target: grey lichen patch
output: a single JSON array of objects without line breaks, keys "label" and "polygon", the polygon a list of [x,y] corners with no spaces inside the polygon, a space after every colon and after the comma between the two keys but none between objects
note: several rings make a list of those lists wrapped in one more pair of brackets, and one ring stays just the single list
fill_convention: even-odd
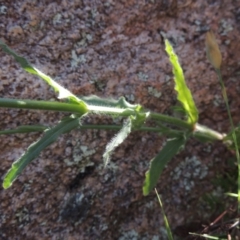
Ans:
[{"label": "grey lichen patch", "polygon": [[214,98],[213,103],[216,107],[220,106],[223,102],[222,97],[218,95],[214,95]]},{"label": "grey lichen patch", "polygon": [[220,29],[221,35],[227,35],[228,33],[229,32],[233,30],[233,27],[231,23],[231,20],[227,20],[223,19],[220,21]]},{"label": "grey lichen patch", "polygon": [[99,13],[96,8],[92,9],[91,10],[91,16],[93,19],[96,18],[97,15],[99,15]]},{"label": "grey lichen patch", "polygon": [[86,34],[86,39],[87,39],[89,43],[91,43],[93,39],[93,36],[90,34]]},{"label": "grey lichen patch", "polygon": [[186,158],[185,161],[180,162],[180,163],[171,173],[172,178],[177,181],[177,186],[174,186],[174,187],[183,189],[188,192],[192,190],[194,188],[195,184],[194,180],[200,180],[207,176],[208,170],[208,166],[204,165],[198,160],[196,156],[192,156],[191,158]]},{"label": "grey lichen patch", "polygon": [[78,144],[74,147],[71,160],[70,158],[68,158],[64,159],[64,163],[65,162],[67,166],[74,166],[74,165],[78,167],[80,171],[80,172],[84,172],[84,169],[88,166],[93,166],[94,164],[94,163],[90,161],[91,156],[97,151],[94,149],[90,149],[86,146]]},{"label": "grey lichen patch", "polygon": [[195,20],[194,22],[196,26],[196,29],[194,29],[198,32],[203,32],[209,30],[209,26],[204,24],[205,23],[198,20]]},{"label": "grey lichen patch", "polygon": [[111,161],[105,166],[104,163],[100,164],[98,168],[101,169],[106,169],[110,170],[114,172],[118,170],[118,165],[115,163]]},{"label": "grey lichen patch", "polygon": [[105,82],[101,80],[97,79],[97,77],[93,76],[95,77],[90,78],[92,79],[88,81],[95,86],[97,90],[101,91],[105,91],[104,90],[106,86],[106,82]]},{"label": "grey lichen patch", "polygon": [[85,47],[90,43],[93,41],[93,36],[89,33],[87,33],[83,31],[82,33],[81,31],[81,40],[80,40],[77,42],[76,43],[74,46],[77,48],[81,48]]},{"label": "grey lichen patch", "polygon": [[165,75],[165,81],[166,85],[171,86],[171,85],[173,81],[171,80],[173,80],[171,76],[167,75]]},{"label": "grey lichen patch", "polygon": [[98,171],[99,175],[103,176],[103,182],[110,182],[108,181],[114,182],[116,179],[116,173],[118,169],[119,168],[117,164],[111,161],[105,166],[103,162],[98,166]]},{"label": "grey lichen patch", "polygon": [[161,92],[157,91],[158,90],[152,87],[148,87],[148,93],[153,96],[157,98],[158,98],[163,94]]},{"label": "grey lichen patch", "polygon": [[170,81],[171,79],[172,78],[168,75],[165,75],[165,81],[166,83]]},{"label": "grey lichen patch", "polygon": [[72,50],[72,56],[71,63],[71,67],[73,70],[77,68],[79,63],[82,64],[86,63],[86,59],[84,54],[77,55],[75,50]]},{"label": "grey lichen patch", "polygon": [[107,8],[111,6],[113,4],[114,4],[111,0],[109,1],[104,2],[104,6]]},{"label": "grey lichen patch", "polygon": [[15,216],[16,216],[19,226],[19,228],[20,228],[24,227],[28,222],[29,224],[30,218],[28,209],[24,207],[25,208],[23,208],[16,212]]},{"label": "grey lichen patch", "polygon": [[45,21],[43,20],[40,22],[39,29],[44,29],[45,25]]},{"label": "grey lichen patch", "polygon": [[[7,218],[5,214],[1,214],[0,217],[0,221],[2,224],[7,222],[6,221]],[[1,235],[0,234],[0,236],[1,236]]]},{"label": "grey lichen patch", "polygon": [[0,15],[4,15],[8,13],[7,12],[8,8],[6,6],[2,5],[0,7]]},{"label": "grey lichen patch", "polygon": [[85,47],[87,44],[86,38],[82,38],[81,40],[76,43],[76,46],[79,47]]},{"label": "grey lichen patch", "polygon": [[125,232],[121,235],[123,236],[120,236],[118,240],[131,240],[129,239],[133,240],[137,240],[139,239],[139,235],[135,230],[131,230],[126,232]]},{"label": "grey lichen patch", "polygon": [[108,229],[108,225],[105,223],[101,224],[100,224],[99,228],[103,231],[107,230]]},{"label": "grey lichen patch", "polygon": [[24,190],[26,191],[31,189],[33,181],[31,180],[29,180],[28,183],[24,183]]},{"label": "grey lichen patch", "polygon": [[229,40],[224,41],[225,45],[230,45],[231,41],[232,40],[227,39]]},{"label": "grey lichen patch", "polygon": [[57,13],[53,18],[53,24],[56,25],[61,23],[62,15],[59,13]]},{"label": "grey lichen patch", "polygon": [[152,209],[154,206],[154,201],[149,201],[145,204],[146,208]]},{"label": "grey lichen patch", "polygon": [[139,72],[138,74],[138,78],[142,81],[148,81],[148,77],[149,79],[148,75],[142,72]]},{"label": "grey lichen patch", "polygon": [[132,94],[125,94],[126,99],[131,102],[134,102],[135,98],[136,97]]},{"label": "grey lichen patch", "polygon": [[170,30],[166,32],[162,31],[159,32],[161,36],[165,39],[166,39],[170,40],[171,44],[172,44],[174,48],[175,47],[180,43],[185,43],[186,41],[186,36],[185,36],[186,34],[177,30]]}]

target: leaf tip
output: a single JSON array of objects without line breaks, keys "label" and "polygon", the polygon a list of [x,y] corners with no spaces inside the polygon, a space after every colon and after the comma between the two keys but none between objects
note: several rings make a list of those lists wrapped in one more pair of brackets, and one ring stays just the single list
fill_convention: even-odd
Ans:
[{"label": "leaf tip", "polygon": [[150,184],[149,180],[150,182],[149,175],[149,169],[145,174],[145,178],[142,189],[143,193],[143,197],[144,196],[150,195],[149,194],[151,190],[150,188]]},{"label": "leaf tip", "polygon": [[2,186],[5,190],[11,187],[12,183],[11,183],[5,179],[4,180]]},{"label": "leaf tip", "polygon": [[149,195],[149,191],[143,187],[143,196],[145,196]]}]

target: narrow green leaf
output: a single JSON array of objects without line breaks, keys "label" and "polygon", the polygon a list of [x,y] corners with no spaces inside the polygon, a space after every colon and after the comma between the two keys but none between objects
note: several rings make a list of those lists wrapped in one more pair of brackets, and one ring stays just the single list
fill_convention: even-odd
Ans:
[{"label": "narrow green leaf", "polygon": [[78,104],[87,111],[87,106],[83,101],[73,94],[68,90],[63,87],[56,82],[50,77],[31,65],[25,58],[20,56],[9,47],[1,41],[0,42],[0,46],[3,50],[5,52],[14,57],[14,58],[21,66],[24,70],[32,74],[36,75],[40,77],[47,83],[52,87],[53,87],[54,91],[58,92],[59,94],[58,98],[60,99],[67,98],[74,102]]},{"label": "narrow green leaf", "polygon": [[165,213],[161,199],[158,193],[156,188],[155,187],[155,191],[160,205],[164,219],[164,223],[167,231],[168,240],[173,240],[173,237],[170,227],[167,217]]},{"label": "narrow green leaf", "polygon": [[179,151],[184,145],[187,139],[183,136],[181,137],[169,140],[163,148],[156,157],[151,160],[149,169],[146,173],[145,180],[143,186],[143,195],[145,196],[149,194],[151,190],[155,187],[160,176],[166,164],[172,159],[174,155],[176,155]]},{"label": "narrow green leaf", "polygon": [[177,98],[181,103],[188,117],[188,122],[193,124],[197,122],[198,120],[198,111],[195,105],[193,98],[189,89],[186,84],[184,76],[183,71],[179,63],[178,58],[173,49],[169,41],[165,39],[165,49],[168,54],[170,62],[171,62],[173,69],[174,78],[175,84],[175,89],[177,92]]},{"label": "narrow green leaf", "polygon": [[19,127],[15,129],[11,129],[5,130],[0,131],[0,135],[7,134],[25,133],[36,132],[38,132],[45,131],[48,127],[40,125],[22,125],[24,126],[19,126]]},{"label": "narrow green leaf", "polygon": [[228,240],[228,239],[224,237],[225,238],[219,237],[217,237],[206,234],[201,234],[193,233],[189,232],[190,235],[198,236],[206,239],[219,240]]},{"label": "narrow green leaf", "polygon": [[105,151],[103,155],[104,164],[105,166],[109,163],[111,155],[116,147],[118,147],[127,137],[131,132],[132,125],[132,121],[129,117],[124,123],[122,128],[113,138],[107,145]]},{"label": "narrow green leaf", "polygon": [[36,142],[30,145],[26,152],[17,160],[13,163],[11,168],[7,173],[4,179],[3,184],[4,189],[6,189],[10,187],[14,181],[29,163],[37,157],[43,149],[44,149],[52,143],[62,134],[70,131],[75,128],[79,127],[79,117],[73,116],[69,117],[68,117],[61,120],[56,126],[51,129],[46,131],[43,137]]}]

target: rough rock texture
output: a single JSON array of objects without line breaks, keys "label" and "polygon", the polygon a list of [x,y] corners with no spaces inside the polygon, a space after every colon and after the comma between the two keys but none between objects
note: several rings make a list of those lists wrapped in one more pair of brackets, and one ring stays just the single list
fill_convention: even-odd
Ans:
[{"label": "rough rock texture", "polygon": [[[100,96],[117,98],[124,95],[130,102],[139,103],[150,110],[162,113],[171,113],[170,107],[176,104],[170,65],[164,50],[163,37],[168,38],[172,42],[184,69],[188,86],[192,91],[200,113],[200,122],[219,131],[227,132],[230,127],[216,76],[206,58],[204,43],[205,32],[212,27],[216,35],[223,55],[223,76],[228,90],[231,108],[235,124],[239,122],[239,73],[240,29],[239,25],[240,11],[240,2],[232,0],[216,1],[212,0],[202,1],[133,0],[111,1],[90,0],[36,1],[30,0],[14,1],[0,1],[0,38],[20,54],[41,70],[78,95],[94,94]],[[114,153],[111,164],[107,169],[103,169],[102,156],[106,143],[114,136],[114,132],[91,130],[81,132],[77,130],[63,136],[55,143],[49,147],[32,163],[27,168],[9,190],[0,190],[0,239],[150,239],[165,239],[163,220],[155,193],[147,197],[142,197],[142,183],[150,160],[161,149],[162,139],[156,134],[134,132]],[[191,141],[183,152],[173,159],[162,176],[157,188],[161,195],[170,224],[176,235],[186,240],[186,232],[201,229],[199,223],[211,221],[216,210],[200,199],[204,194],[215,191],[221,194],[222,190],[217,189],[212,180],[218,173],[228,170],[227,162],[232,156],[222,144],[202,144],[196,141]],[[53,92],[39,79],[24,72],[11,57],[0,51],[0,97],[49,100],[54,98]],[[11,109],[0,109],[0,129],[14,128],[24,124],[34,124],[53,125],[65,114]],[[42,134],[18,135],[0,136],[0,172],[1,180],[13,161],[23,153],[32,142],[38,139]],[[111,119],[90,118],[86,121],[111,123]]]}]

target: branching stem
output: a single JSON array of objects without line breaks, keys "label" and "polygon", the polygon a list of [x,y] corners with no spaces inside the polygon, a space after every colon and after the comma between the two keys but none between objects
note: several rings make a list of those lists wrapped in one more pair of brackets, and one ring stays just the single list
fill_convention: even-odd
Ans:
[{"label": "branching stem", "polygon": [[[148,118],[158,123],[170,125],[179,128],[183,130],[176,130],[168,128],[167,133],[173,134],[177,134],[184,131],[188,131],[193,132],[193,135],[197,137],[203,137],[207,140],[223,140],[224,135],[207,127],[197,124],[193,126],[189,123],[183,120],[166,115],[152,112],[150,112]],[[9,108],[28,109],[41,110],[54,111],[76,113],[81,113],[81,109],[77,104],[69,103],[56,102],[52,101],[28,100],[14,99],[10,99],[0,98],[0,107]],[[126,109],[109,107],[103,107],[88,105],[88,112],[99,112],[107,114],[111,114],[119,116],[127,117],[134,113],[134,111],[126,111]],[[116,130],[121,129],[122,126],[106,125],[83,125],[82,128],[85,129],[109,129]],[[163,128],[159,127],[152,127],[142,126],[136,130],[142,131],[146,131],[163,132],[164,134]]]}]

